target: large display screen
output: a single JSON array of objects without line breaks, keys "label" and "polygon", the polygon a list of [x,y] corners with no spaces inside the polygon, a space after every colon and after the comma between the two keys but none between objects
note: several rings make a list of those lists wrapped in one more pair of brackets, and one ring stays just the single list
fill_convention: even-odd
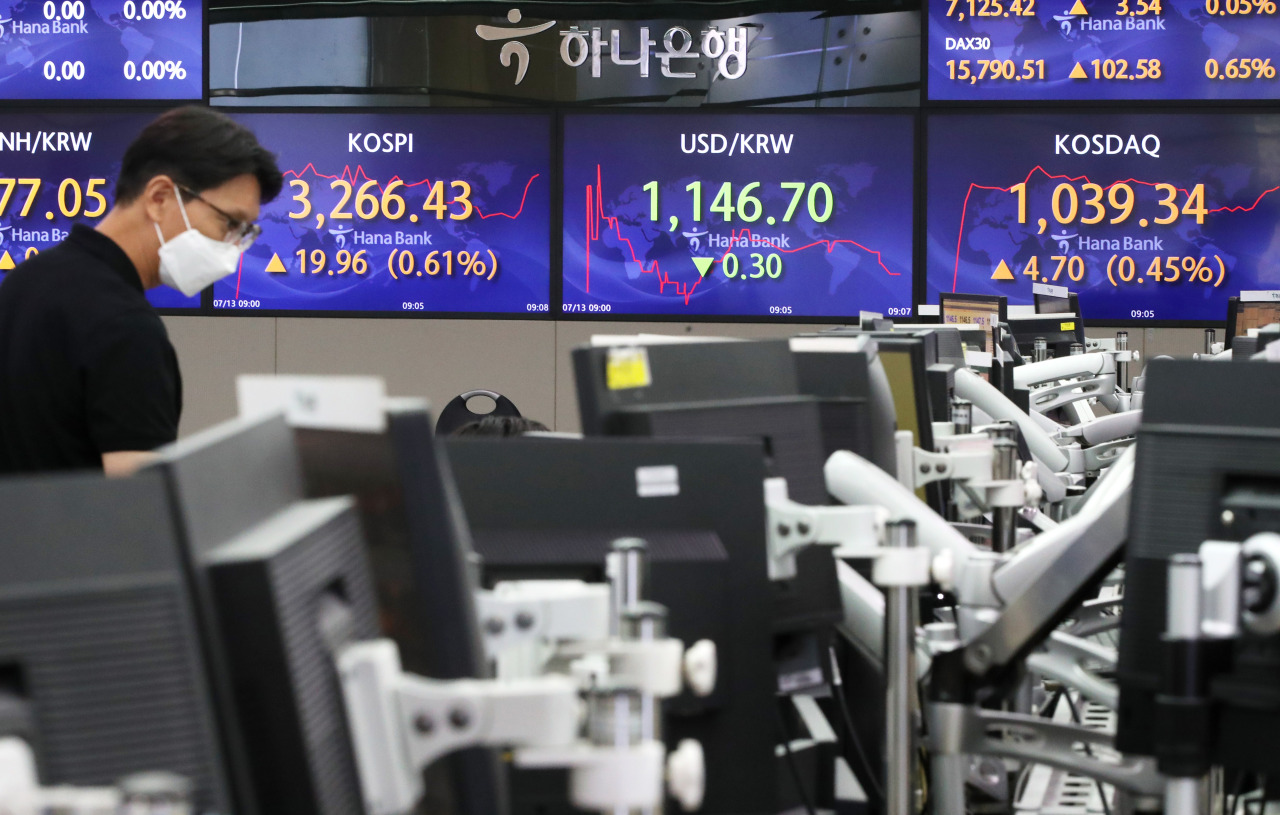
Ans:
[{"label": "large display screen", "polygon": [[569,114],[564,119],[563,222],[563,314],[792,318],[854,317],[863,309],[891,316],[909,316],[912,307],[914,117],[908,114],[831,113],[795,115],[752,112],[748,114]]},{"label": "large display screen", "polygon": [[[155,114],[111,113],[11,112],[0,117],[0,276],[27,258],[62,241],[76,222],[94,226],[110,208],[124,150]],[[189,298],[168,287],[160,286],[148,292],[148,299],[157,307],[169,309],[199,309],[200,296]]]},{"label": "large display screen", "polygon": [[1080,309],[1086,320],[1223,320],[1228,297],[1243,290],[1280,289],[1280,115],[1217,112],[1194,114],[932,114],[927,120],[927,302],[937,303],[940,291],[1007,295],[1009,304],[1032,304],[1034,282],[1055,284],[1079,293]]},{"label": "large display screen", "polygon": [[343,312],[550,314],[551,116],[533,114],[432,113],[235,113],[234,117],[252,129],[264,146],[276,153],[286,184],[278,199],[261,210],[262,235],[243,256],[239,272],[214,285],[214,310],[279,310]]},{"label": "large display screen", "polygon": [[927,93],[930,100],[1247,100],[1280,98],[1280,21],[1276,0],[928,0]]},{"label": "large display screen", "polygon": [[201,0],[10,0],[0,3],[0,100],[199,100],[203,98],[204,29]]}]

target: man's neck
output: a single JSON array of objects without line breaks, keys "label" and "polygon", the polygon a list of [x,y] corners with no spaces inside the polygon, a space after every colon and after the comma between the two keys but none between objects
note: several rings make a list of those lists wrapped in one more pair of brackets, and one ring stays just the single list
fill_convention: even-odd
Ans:
[{"label": "man's neck", "polygon": [[95,229],[116,243],[131,261],[140,278],[144,289],[149,290],[160,285],[158,256],[156,249],[157,240],[153,234],[154,230],[140,209],[129,207],[111,209]]}]

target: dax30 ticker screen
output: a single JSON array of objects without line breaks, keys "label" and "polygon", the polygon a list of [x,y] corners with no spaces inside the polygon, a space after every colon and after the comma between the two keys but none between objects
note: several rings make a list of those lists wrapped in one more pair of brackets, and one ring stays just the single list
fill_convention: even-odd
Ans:
[{"label": "dax30 ticker screen", "polygon": [[[108,212],[125,148],[154,117],[154,113],[76,112],[49,112],[6,112],[0,119],[0,277],[23,261],[59,243],[69,235],[73,223],[94,226]],[[163,285],[148,292],[148,298],[157,308],[198,309],[201,304],[199,296],[189,298]]]},{"label": "dax30 ticker screen", "polygon": [[1280,98],[1280,21],[1276,0],[927,0],[927,98],[938,101],[1122,100],[1264,100]]},{"label": "dax30 ticker screen", "polygon": [[781,319],[847,316],[866,310],[907,317],[912,307],[914,116],[898,113],[837,113],[809,115],[752,112],[729,114],[567,114],[563,126],[563,310],[565,315],[636,315]]},{"label": "dax30 ticker screen", "polygon": [[214,285],[215,311],[278,310],[337,312],[467,313],[547,315],[550,311],[551,116],[538,114],[440,112],[424,113],[235,113],[235,118],[248,126],[276,155],[285,180],[282,195],[261,210],[262,236],[243,254],[238,272]]},{"label": "dax30 ticker screen", "polygon": [[940,291],[1006,295],[1010,304],[1030,304],[1035,282],[1063,286],[1079,293],[1080,309],[1089,320],[1222,321],[1228,297],[1242,290],[1280,289],[1280,115],[1256,113],[1091,113],[931,114],[927,121],[927,302],[936,302]]}]

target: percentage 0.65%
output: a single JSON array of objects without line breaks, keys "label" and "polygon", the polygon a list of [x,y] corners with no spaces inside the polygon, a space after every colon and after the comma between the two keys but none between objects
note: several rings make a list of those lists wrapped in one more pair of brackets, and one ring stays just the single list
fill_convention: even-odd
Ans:
[{"label": "percentage 0.65%", "polygon": [[1228,80],[1239,79],[1243,80],[1254,79],[1276,79],[1277,71],[1270,58],[1235,58],[1220,64],[1216,59],[1208,59],[1205,64],[1205,74],[1207,78]]},{"label": "percentage 0.65%", "polygon": [[420,265],[416,255],[411,250],[392,250],[388,258],[388,270],[394,279],[417,277],[455,276],[460,277],[474,276],[489,281],[493,281],[498,271],[498,262],[493,250],[432,251],[425,256]]}]

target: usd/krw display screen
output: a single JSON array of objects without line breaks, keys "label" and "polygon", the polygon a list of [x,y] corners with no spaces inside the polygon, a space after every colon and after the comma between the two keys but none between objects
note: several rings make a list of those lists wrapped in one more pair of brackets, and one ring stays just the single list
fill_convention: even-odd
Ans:
[{"label": "usd/krw display screen", "polygon": [[910,316],[912,299],[913,154],[915,119],[905,114],[838,114],[794,115],[753,112],[749,114],[571,114],[564,120],[563,309],[566,316],[607,314],[787,318],[847,317],[867,309],[895,316]]},{"label": "usd/krw display screen", "polygon": [[[76,222],[93,227],[108,211],[113,200],[121,159],[128,145],[156,114],[110,113],[11,112],[0,116],[0,277],[26,259],[62,241]],[[199,309],[200,296],[188,298],[164,285],[148,291],[148,299],[158,308]]]},{"label": "usd/krw display screen", "polygon": [[1173,114],[934,114],[927,119],[927,298],[932,303],[942,291],[1007,295],[1011,304],[1032,304],[1034,282],[1054,284],[1079,292],[1080,309],[1087,320],[1222,320],[1228,297],[1243,290],[1280,288],[1280,115],[1233,113]]},{"label": "usd/krw display screen", "polygon": [[199,100],[203,98],[203,54],[204,30],[201,0],[10,0],[0,3],[0,100]]},{"label": "usd/krw display screen", "polygon": [[261,210],[262,235],[243,256],[239,272],[214,285],[215,310],[294,310],[346,312],[549,314],[550,306],[550,193],[551,117],[534,114],[416,113],[275,113],[235,113],[277,157],[286,182],[279,198]]},{"label": "usd/krw display screen", "polygon": [[933,100],[1247,100],[1280,98],[1280,21],[1276,0],[928,0],[928,97]]}]

